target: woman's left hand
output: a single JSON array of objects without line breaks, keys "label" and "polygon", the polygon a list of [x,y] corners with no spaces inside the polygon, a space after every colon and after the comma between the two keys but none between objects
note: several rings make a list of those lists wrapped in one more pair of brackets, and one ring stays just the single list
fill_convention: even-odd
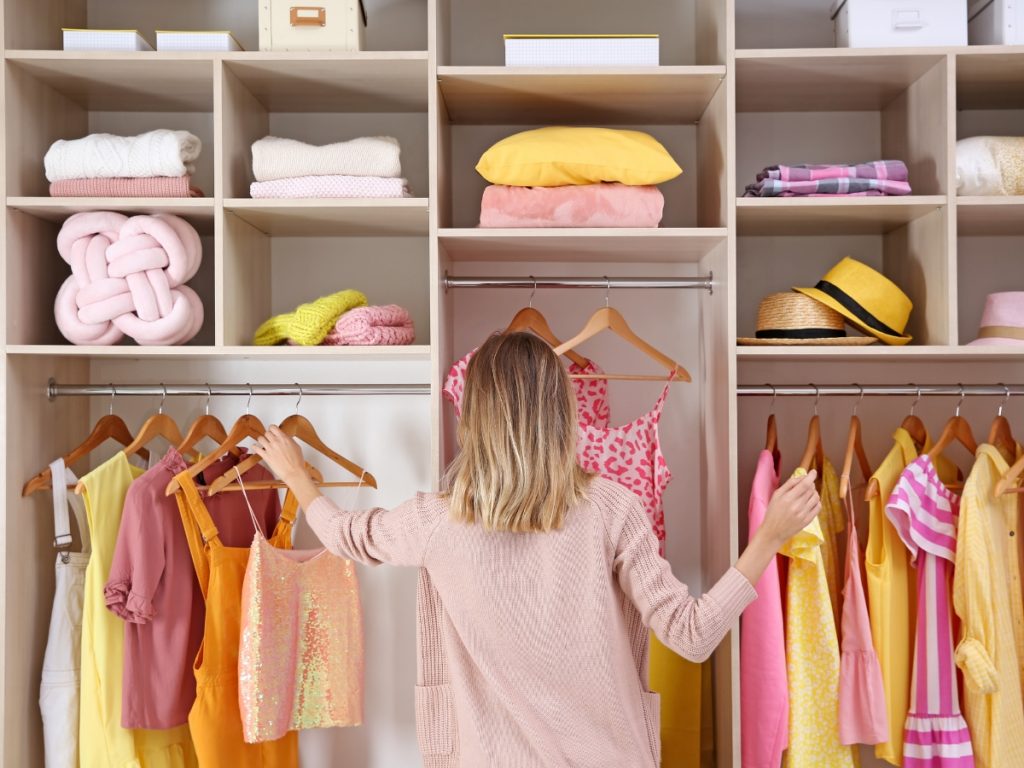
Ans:
[{"label": "woman's left hand", "polygon": [[252,451],[262,459],[276,476],[289,485],[294,481],[308,476],[301,448],[293,438],[285,434],[275,425],[271,425],[265,434],[257,439]]}]

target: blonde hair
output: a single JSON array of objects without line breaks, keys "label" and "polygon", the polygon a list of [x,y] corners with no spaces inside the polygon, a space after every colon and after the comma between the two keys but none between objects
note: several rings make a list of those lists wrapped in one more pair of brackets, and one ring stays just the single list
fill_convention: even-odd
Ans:
[{"label": "blonde hair", "polygon": [[577,419],[576,400],[567,373],[550,347],[536,336],[526,333],[505,333],[492,336],[476,351],[467,369],[458,434],[460,452],[450,466],[446,477],[451,515],[456,521],[482,524],[486,529],[521,532],[550,531],[561,527],[568,509],[583,497],[590,477],[576,462]]}]

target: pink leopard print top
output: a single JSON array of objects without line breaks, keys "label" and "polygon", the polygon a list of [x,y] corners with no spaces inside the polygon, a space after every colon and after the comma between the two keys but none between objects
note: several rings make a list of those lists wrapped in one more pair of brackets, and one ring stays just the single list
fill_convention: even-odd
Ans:
[{"label": "pink leopard print top", "polygon": [[[626,425],[609,427],[610,411],[607,399],[607,379],[573,379],[572,383],[577,397],[578,427],[577,457],[580,465],[585,469],[617,482],[635,493],[642,501],[655,533],[663,549],[665,535],[664,514],[662,497],[671,479],[671,474],[660,447],[658,425],[670,384],[667,384],[651,410]],[[453,403],[457,417],[461,415],[461,402],[464,391],[465,374],[474,350],[453,365],[445,381],[443,393]],[[591,360],[585,365],[570,364],[568,373],[595,374],[603,372]]]}]

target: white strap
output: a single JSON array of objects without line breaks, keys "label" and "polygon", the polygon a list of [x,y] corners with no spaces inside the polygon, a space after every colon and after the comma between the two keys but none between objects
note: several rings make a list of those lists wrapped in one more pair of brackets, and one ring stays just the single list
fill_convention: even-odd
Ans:
[{"label": "white strap", "polygon": [[60,549],[70,548],[73,542],[68,511],[69,504],[74,513],[82,541],[82,552],[86,553],[90,552],[90,541],[83,500],[78,495],[68,495],[67,484],[76,484],[78,479],[72,470],[65,467],[63,458],[59,458],[50,464],[54,519],[54,547]]},{"label": "white strap", "polygon": [[258,521],[247,495],[242,479],[241,473],[238,469],[237,464],[231,468],[235,473],[251,518],[256,532],[259,536],[264,536],[263,532]]}]

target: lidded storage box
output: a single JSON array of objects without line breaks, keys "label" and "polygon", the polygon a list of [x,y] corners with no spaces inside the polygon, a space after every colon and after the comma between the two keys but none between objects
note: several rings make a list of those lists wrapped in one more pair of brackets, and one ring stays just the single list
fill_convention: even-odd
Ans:
[{"label": "lidded storage box", "polygon": [[834,0],[831,11],[834,26],[836,47],[915,47],[967,45],[967,3],[963,0]]},{"label": "lidded storage box", "polygon": [[334,51],[353,51],[362,50],[364,45],[364,30],[367,22],[362,0],[318,0],[316,5],[298,5],[294,0],[260,0],[259,37],[260,50],[299,51],[329,50]]},{"label": "lidded storage box", "polygon": [[1000,45],[1016,45],[1024,43],[1024,0],[972,0],[969,5],[969,22],[968,31],[970,44],[975,45],[995,44]]},{"label": "lidded storage box", "polygon": [[561,34],[505,34],[505,66],[568,67],[659,66],[659,36],[655,34]]}]

